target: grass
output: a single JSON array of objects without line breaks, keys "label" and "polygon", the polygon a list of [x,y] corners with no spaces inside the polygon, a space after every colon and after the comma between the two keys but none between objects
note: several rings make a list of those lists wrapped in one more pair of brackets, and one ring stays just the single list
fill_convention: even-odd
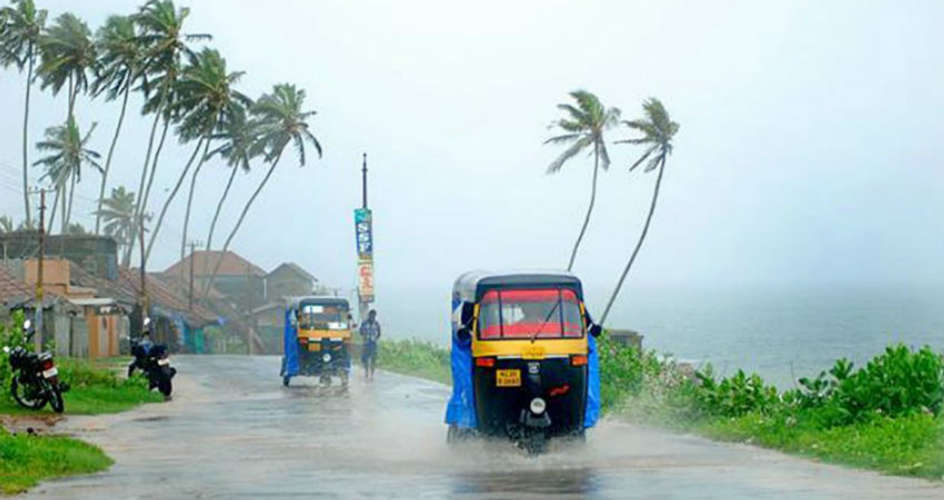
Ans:
[{"label": "grass", "polygon": [[377,362],[377,366],[382,369],[397,373],[414,376],[442,383],[451,386],[451,367],[449,350],[432,343],[413,339],[409,340],[380,340]]},{"label": "grass", "polygon": [[64,437],[43,437],[20,434],[14,436],[0,428],[0,491],[4,494],[15,494],[34,486],[41,480],[78,474],[85,474],[101,471],[112,465],[113,461],[98,447],[75,439]]},{"label": "grass", "polygon": [[[164,398],[156,391],[147,391],[147,381],[139,374],[131,379],[120,378],[115,374],[116,368],[124,368],[127,363],[120,363],[113,358],[103,361],[91,361],[76,359],[60,359],[56,360],[60,373],[60,379],[68,383],[71,387],[64,395],[65,415],[91,415],[126,411],[144,403],[160,402]],[[8,395],[8,386],[4,386],[4,394],[0,396],[0,414],[17,415],[41,415],[54,413],[48,405],[39,411],[30,410],[20,407]]]}]

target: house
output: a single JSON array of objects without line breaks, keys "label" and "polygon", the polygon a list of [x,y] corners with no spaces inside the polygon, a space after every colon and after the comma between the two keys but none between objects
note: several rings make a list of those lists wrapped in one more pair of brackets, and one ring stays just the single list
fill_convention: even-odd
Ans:
[{"label": "house", "polygon": [[[116,279],[118,273],[117,244],[113,238],[105,236],[85,235],[47,235],[45,237],[45,259],[66,259],[76,264],[92,275],[108,279]],[[3,249],[6,258],[23,260],[39,258],[39,231],[15,231],[0,234],[0,245]]]},{"label": "house", "polygon": [[312,294],[318,280],[298,265],[294,263],[283,263],[277,267],[266,276],[266,299],[270,302],[278,301],[287,298]]},{"label": "house", "polygon": [[[50,290],[45,290],[42,306],[43,314],[43,325],[38,339],[43,345],[55,339],[56,354],[66,356],[87,356],[87,350],[79,347],[80,343],[71,341],[74,336],[87,341],[87,335],[84,329],[84,318],[82,307],[72,303],[54,287]],[[20,260],[6,260],[4,266],[0,266],[0,320],[8,320],[12,313],[18,310],[23,312],[28,319],[35,315],[35,276],[32,283],[23,279],[25,263]]]},{"label": "house", "polygon": [[210,279],[215,269],[219,266],[216,276],[213,280],[212,286],[241,310],[250,310],[266,302],[265,281],[267,272],[233,252],[207,251],[197,251],[163,271],[163,275],[172,277],[183,282],[189,282],[190,273],[193,273],[195,290],[203,291]]}]

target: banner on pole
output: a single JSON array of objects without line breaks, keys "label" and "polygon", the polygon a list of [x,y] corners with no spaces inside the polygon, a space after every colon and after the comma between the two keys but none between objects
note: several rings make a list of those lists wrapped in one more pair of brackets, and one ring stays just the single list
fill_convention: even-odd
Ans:
[{"label": "banner on pole", "polygon": [[358,279],[358,292],[361,302],[366,303],[374,302],[374,281],[373,258],[372,231],[372,214],[370,209],[362,208],[354,210],[355,220],[356,240],[358,259],[358,267],[357,271]]}]

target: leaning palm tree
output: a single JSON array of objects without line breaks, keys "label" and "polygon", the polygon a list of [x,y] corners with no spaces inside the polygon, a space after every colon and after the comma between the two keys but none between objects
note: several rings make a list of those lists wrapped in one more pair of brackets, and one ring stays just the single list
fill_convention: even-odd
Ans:
[{"label": "leaning palm tree", "polygon": [[[247,213],[279,163],[285,149],[291,143],[295,146],[301,167],[306,164],[305,142],[310,142],[320,158],[323,151],[319,142],[309,129],[308,119],[315,115],[315,111],[302,111],[306,94],[303,89],[297,89],[294,84],[276,84],[271,94],[265,94],[258,99],[252,109],[253,114],[259,123],[259,139],[265,150],[265,159],[271,166],[243,208],[235,225],[229,234],[221,250],[221,256],[225,254],[243,222]],[[219,258],[204,291],[204,298],[209,292],[223,260]]]},{"label": "leaning palm tree", "polygon": [[136,223],[134,216],[135,198],[135,193],[127,191],[123,185],[111,190],[111,195],[102,201],[101,206],[96,215],[104,221],[104,233],[113,238],[121,249],[133,243],[131,236]]},{"label": "leaning palm tree", "polygon": [[544,144],[569,144],[568,148],[549,165],[547,173],[551,174],[560,171],[566,162],[587,148],[592,148],[594,163],[590,200],[584,221],[573,248],[567,267],[568,271],[572,269],[579,247],[587,229],[595,201],[599,168],[608,169],[610,162],[605,143],[604,131],[616,124],[620,115],[619,108],[606,108],[593,93],[578,89],[569,94],[576,102],[576,106],[569,104],[559,104],[558,108],[566,112],[566,116],[552,123],[551,127],[559,129],[564,133],[546,140]]},{"label": "leaning palm tree", "polygon": [[[144,94],[146,103],[143,109],[144,114],[155,113],[141,174],[135,213],[139,216],[146,212],[150,191],[155,175],[161,150],[169,127],[177,117],[173,113],[176,83],[180,72],[181,56],[194,54],[188,43],[212,39],[209,34],[186,34],[183,25],[190,12],[189,7],[176,8],[172,0],[150,0],[133,16],[135,22],[141,29],[140,44],[145,47],[142,82],[139,88]],[[157,126],[163,118],[163,128],[157,150],[153,149]]]},{"label": "leaning palm tree", "polygon": [[237,106],[228,111],[220,125],[219,130],[211,139],[223,142],[208,154],[208,158],[218,155],[225,159],[227,164],[231,169],[229,177],[215,211],[209,230],[206,242],[206,250],[210,252],[216,226],[223,206],[228,196],[236,174],[240,170],[249,173],[251,160],[263,153],[264,144],[259,139],[259,130],[257,122],[249,119],[248,114],[243,107]]},{"label": "leaning palm tree", "polygon": [[635,130],[642,132],[642,137],[623,140],[616,143],[642,145],[647,149],[633,165],[628,170],[632,171],[648,160],[643,172],[658,171],[651,203],[647,217],[638,241],[627,263],[600,319],[600,325],[604,323],[631,267],[635,260],[647,234],[657,202],[666,159],[672,153],[673,147],[672,141],[679,128],[679,124],[671,120],[662,103],[657,98],[649,98],[643,102],[644,118],[630,121],[624,121],[625,125]]},{"label": "leaning palm tree", "polygon": [[25,215],[24,223],[29,227],[33,226],[29,207],[28,184],[28,133],[31,87],[34,77],[34,65],[38,52],[38,42],[46,21],[47,11],[36,9],[33,0],[14,0],[13,5],[3,8],[4,28],[0,37],[0,66],[6,67],[13,64],[21,71],[26,67],[26,87],[24,105],[24,114],[22,130],[22,168],[23,196]]},{"label": "leaning palm tree", "polygon": [[88,148],[89,139],[97,124],[93,124],[85,136],[81,135],[79,129],[74,120],[70,118],[64,126],[57,126],[48,128],[45,133],[47,139],[36,144],[36,148],[40,151],[48,152],[49,155],[38,160],[33,165],[45,167],[43,178],[49,178],[56,190],[55,200],[48,227],[53,227],[53,222],[55,218],[57,202],[61,204],[62,213],[61,218],[61,230],[65,234],[70,218],[75,184],[81,180],[81,171],[83,166],[87,165],[93,167],[101,172],[101,167],[98,162],[100,154]]},{"label": "leaning palm tree", "polygon": [[74,117],[75,100],[78,94],[87,91],[89,83],[89,71],[94,69],[97,62],[96,48],[87,24],[71,13],[66,13],[57,17],[53,25],[47,28],[39,40],[42,61],[36,73],[42,80],[41,89],[51,88],[53,95],[58,95],[63,86],[67,87],[68,95],[66,120]]},{"label": "leaning palm tree", "polygon": [[112,101],[121,96],[122,103],[114,133],[106,158],[98,196],[98,206],[95,225],[95,235],[100,234],[100,227],[107,180],[113,156],[125,117],[130,91],[139,78],[144,58],[144,51],[140,41],[140,35],[131,17],[114,15],[109,17],[97,33],[96,42],[100,55],[100,64],[93,87],[93,95],[105,93],[107,101]]},{"label": "leaning palm tree", "polygon": [[[204,163],[209,156],[209,147],[214,137],[212,133],[222,122],[227,115],[246,108],[252,104],[251,99],[231,87],[243,76],[244,72],[227,73],[226,62],[216,50],[205,49],[196,57],[192,58],[191,63],[185,71],[179,85],[180,99],[179,105],[185,109],[195,111],[183,118],[182,127],[189,127],[195,131],[204,130],[204,153],[195,167],[192,175],[183,224],[180,253],[180,260],[184,260],[187,241],[189,220],[197,178]],[[203,123],[203,116],[211,117],[209,122]],[[191,124],[190,115],[196,117]],[[155,235],[159,228],[155,226]]]},{"label": "leaning palm tree", "polygon": [[212,133],[220,122],[222,116],[230,107],[248,105],[251,100],[230,87],[242,76],[242,72],[227,73],[225,61],[215,49],[205,49],[198,54],[191,55],[189,64],[184,70],[175,90],[176,94],[175,109],[181,118],[178,133],[183,143],[197,139],[196,146],[188,162],[182,171],[175,186],[165,201],[157,221],[152,230],[146,252],[148,257],[161,228],[165,215],[202,147],[203,152],[194,170],[186,210],[181,248],[181,261],[185,254],[188,221],[197,175],[206,158]]}]

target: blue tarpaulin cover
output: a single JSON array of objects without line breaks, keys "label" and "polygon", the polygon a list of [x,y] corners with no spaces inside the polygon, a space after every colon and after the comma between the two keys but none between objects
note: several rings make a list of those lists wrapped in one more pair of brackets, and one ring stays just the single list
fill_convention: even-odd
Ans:
[{"label": "blue tarpaulin cover", "polygon": [[285,311],[284,332],[284,353],[282,365],[282,376],[296,376],[299,372],[299,359],[297,335],[297,331],[291,320],[291,316],[293,312],[290,308]]},{"label": "blue tarpaulin cover", "polygon": [[[461,428],[477,428],[477,423],[472,376],[472,364],[471,341],[461,341],[456,334],[458,327],[457,321],[453,321],[452,332],[451,365],[452,370],[453,390],[446,410],[445,423],[454,424]],[[598,420],[600,411],[600,394],[599,361],[596,338],[589,336],[588,341],[589,354],[588,358],[588,380],[587,403],[584,422],[584,428],[589,428],[594,426]],[[454,317],[458,316],[458,310],[461,306],[461,301],[453,300]]]}]

